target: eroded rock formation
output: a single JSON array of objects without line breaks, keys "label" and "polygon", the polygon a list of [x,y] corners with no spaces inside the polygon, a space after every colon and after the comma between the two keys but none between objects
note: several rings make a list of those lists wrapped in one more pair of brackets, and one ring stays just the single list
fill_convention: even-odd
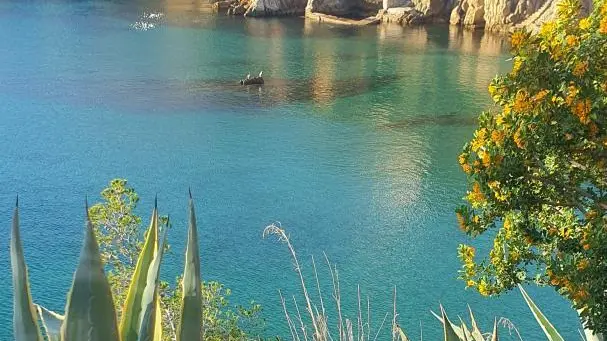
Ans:
[{"label": "eroded rock formation", "polygon": [[330,15],[346,17],[353,17],[358,16],[362,13],[364,8],[364,4],[362,0],[308,0],[306,8],[307,12],[328,14]]},{"label": "eroded rock formation", "polygon": [[307,5],[307,0],[252,0],[249,5],[245,15],[246,16],[256,17],[261,16],[276,16],[299,15],[304,13]]}]

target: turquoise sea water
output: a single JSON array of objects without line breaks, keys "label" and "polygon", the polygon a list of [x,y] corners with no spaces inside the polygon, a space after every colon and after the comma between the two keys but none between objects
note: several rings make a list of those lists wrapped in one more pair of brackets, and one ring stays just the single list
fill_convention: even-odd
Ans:
[{"label": "turquoise sea water", "polygon": [[[458,231],[453,212],[465,191],[465,178],[457,166],[456,155],[474,129],[476,114],[490,105],[485,86],[495,74],[508,68],[505,43],[498,37],[438,27],[404,29],[396,25],[353,29],[318,25],[297,18],[259,20],[211,16],[207,6],[190,1],[12,1],[0,2],[0,221],[0,284],[0,302],[0,340],[11,340],[10,267],[8,256],[9,227],[15,195],[20,194],[22,231],[34,300],[61,312],[80,246],[85,196],[94,202],[103,186],[114,177],[126,177],[141,195],[139,213],[147,219],[157,193],[161,213],[170,214],[175,227],[168,238],[173,247],[162,270],[167,280],[181,271],[188,186],[192,188],[198,209],[204,279],[220,280],[233,290],[233,298],[238,304],[254,299],[263,305],[268,335],[287,335],[277,289],[289,296],[298,293],[298,284],[286,246],[261,238],[263,227],[279,220],[290,234],[306,273],[310,273],[310,255],[322,260],[323,251],[339,266],[345,309],[354,318],[356,285],[370,298],[374,326],[391,310],[391,288],[398,287],[399,324],[416,336],[421,322],[425,340],[438,339],[439,325],[428,311],[442,303],[453,316],[464,314],[469,303],[487,330],[494,315],[510,317],[526,340],[539,340],[541,333],[517,292],[489,300],[465,289],[457,277],[456,245],[469,240]],[[577,338],[575,313],[552,290],[530,290],[567,340]],[[261,88],[245,88],[234,84],[248,72],[256,74],[263,69],[267,84]],[[147,19],[157,26],[144,32],[130,27],[148,13],[163,13],[162,19]],[[488,249],[488,238],[474,242],[480,251]],[[325,284],[330,279],[322,266],[320,276]]]}]

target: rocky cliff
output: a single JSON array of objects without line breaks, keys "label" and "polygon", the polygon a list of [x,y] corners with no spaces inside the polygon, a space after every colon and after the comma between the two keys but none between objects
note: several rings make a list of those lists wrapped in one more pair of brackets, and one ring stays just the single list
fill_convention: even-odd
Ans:
[{"label": "rocky cliff", "polygon": [[304,14],[308,0],[253,0],[248,4],[248,8],[246,11],[245,16],[257,17],[258,16],[276,16],[295,15]]},{"label": "rocky cliff", "polygon": [[316,13],[330,14],[330,15],[346,17],[354,17],[358,16],[363,11],[364,7],[364,2],[361,0],[308,0],[306,8],[306,11]]},{"label": "rocky cliff", "polygon": [[[559,0],[458,0],[450,15],[450,23],[454,25],[460,25],[469,28],[484,28],[493,31],[506,31],[523,27],[532,31],[537,31],[543,23],[554,18],[556,11],[556,5]],[[586,12],[592,7],[592,0],[583,0],[583,7]]]}]

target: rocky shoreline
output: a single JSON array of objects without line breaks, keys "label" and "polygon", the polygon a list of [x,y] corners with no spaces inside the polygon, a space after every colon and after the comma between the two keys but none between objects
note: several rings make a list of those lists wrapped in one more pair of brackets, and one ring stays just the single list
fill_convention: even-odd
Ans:
[{"label": "rocky shoreline", "polygon": [[[299,16],[305,15],[306,18],[320,22],[357,26],[384,23],[391,23],[405,26],[438,23],[445,23],[473,30],[482,29],[495,32],[508,32],[520,27],[533,31],[539,30],[540,25],[554,17],[558,0],[221,0],[213,4],[214,10],[220,14],[235,15],[243,15],[248,17]],[[592,6],[592,0],[583,0],[583,7],[588,11]]]}]

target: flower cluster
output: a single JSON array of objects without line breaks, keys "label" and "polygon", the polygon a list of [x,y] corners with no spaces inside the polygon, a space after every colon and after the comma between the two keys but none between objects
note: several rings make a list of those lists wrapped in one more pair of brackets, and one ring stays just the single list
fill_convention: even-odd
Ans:
[{"label": "flower cluster", "polygon": [[554,286],[562,295],[570,299],[575,308],[581,311],[588,327],[603,333],[607,332],[607,301],[605,297],[607,278],[607,139],[607,0],[595,0],[593,12],[583,19],[579,0],[563,0],[558,4],[556,19],[543,25],[537,35],[519,30],[511,35],[513,59],[512,71],[493,80],[488,89],[492,99],[502,109],[495,112],[483,112],[479,117],[479,126],[457,160],[468,177],[470,188],[465,197],[467,204],[457,209],[457,221],[462,231],[474,237],[490,229],[497,229],[491,251],[482,259],[471,246],[459,246],[459,256],[462,262],[461,276],[469,287],[475,287],[482,295],[494,295],[513,288],[520,283],[533,281]]}]

